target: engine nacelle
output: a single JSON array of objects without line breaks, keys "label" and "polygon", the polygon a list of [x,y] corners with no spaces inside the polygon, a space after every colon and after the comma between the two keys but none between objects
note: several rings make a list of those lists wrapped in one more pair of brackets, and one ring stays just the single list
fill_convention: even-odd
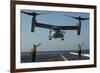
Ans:
[{"label": "engine nacelle", "polygon": [[33,23],[31,26],[31,32],[34,32],[35,28],[35,24]]},{"label": "engine nacelle", "polygon": [[80,35],[81,29],[81,24],[77,24],[77,35]]}]

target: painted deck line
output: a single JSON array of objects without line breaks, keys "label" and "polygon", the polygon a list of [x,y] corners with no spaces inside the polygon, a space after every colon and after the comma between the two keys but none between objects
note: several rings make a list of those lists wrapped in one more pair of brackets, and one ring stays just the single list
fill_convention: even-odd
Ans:
[{"label": "painted deck line", "polygon": [[88,54],[83,54],[83,56],[90,57],[90,55]]},{"label": "painted deck line", "polygon": [[[82,56],[90,57],[89,54],[82,54]],[[71,54],[78,55],[78,53],[72,52],[69,53]]]},{"label": "painted deck line", "polygon": [[67,60],[69,59],[67,59],[62,55],[60,55],[65,61]]}]

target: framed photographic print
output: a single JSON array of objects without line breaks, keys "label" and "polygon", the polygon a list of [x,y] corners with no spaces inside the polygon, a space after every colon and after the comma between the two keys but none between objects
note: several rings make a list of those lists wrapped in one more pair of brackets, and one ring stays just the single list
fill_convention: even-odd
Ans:
[{"label": "framed photographic print", "polygon": [[66,69],[79,68],[96,67],[96,6],[90,5],[67,4],[55,3],[38,2],[28,1],[14,1],[12,0],[11,3],[11,72],[21,72],[34,71],[51,70]]}]

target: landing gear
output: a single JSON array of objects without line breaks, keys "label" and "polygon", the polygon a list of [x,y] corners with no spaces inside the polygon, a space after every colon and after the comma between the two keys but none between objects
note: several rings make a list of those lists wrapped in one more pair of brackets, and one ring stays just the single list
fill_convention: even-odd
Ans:
[{"label": "landing gear", "polygon": [[53,31],[49,30],[49,40],[52,40],[51,36],[52,32]]},{"label": "landing gear", "polygon": [[64,40],[64,38],[60,39],[63,40]]},{"label": "landing gear", "polygon": [[64,40],[64,35],[62,33],[62,40]]},{"label": "landing gear", "polygon": [[49,40],[52,40],[52,38],[49,38]]}]

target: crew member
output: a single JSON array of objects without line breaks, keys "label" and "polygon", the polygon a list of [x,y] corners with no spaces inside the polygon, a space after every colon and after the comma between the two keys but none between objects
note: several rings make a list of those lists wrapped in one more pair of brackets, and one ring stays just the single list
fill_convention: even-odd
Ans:
[{"label": "crew member", "polygon": [[81,46],[82,45],[78,44],[77,53],[78,51],[79,58],[81,58]]},{"label": "crew member", "polygon": [[41,45],[41,43],[40,43],[36,45],[34,43],[33,46],[31,49],[32,61],[33,62],[35,62],[36,56],[37,47]]}]

